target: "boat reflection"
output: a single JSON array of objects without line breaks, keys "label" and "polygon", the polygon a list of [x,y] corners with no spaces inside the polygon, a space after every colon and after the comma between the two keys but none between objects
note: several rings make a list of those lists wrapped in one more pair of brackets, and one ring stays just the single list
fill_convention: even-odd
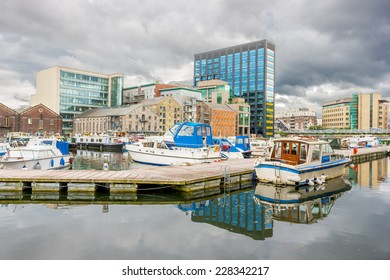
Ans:
[{"label": "boat reflection", "polygon": [[343,178],[337,178],[328,181],[317,188],[313,186],[312,187],[300,189],[293,186],[257,185],[255,191],[254,199],[259,205],[263,206],[266,212],[271,212],[272,220],[285,221],[292,223],[298,223],[309,224],[314,223],[328,216],[335,201],[347,191],[351,189],[351,185],[348,180],[344,180]]}]

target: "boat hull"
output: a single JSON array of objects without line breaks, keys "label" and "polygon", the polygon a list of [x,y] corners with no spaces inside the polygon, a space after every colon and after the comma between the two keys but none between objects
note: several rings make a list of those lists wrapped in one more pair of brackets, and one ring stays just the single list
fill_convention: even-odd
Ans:
[{"label": "boat hull", "polygon": [[0,162],[0,168],[5,169],[26,169],[30,170],[35,169],[41,170],[62,169],[69,169],[71,166],[70,160],[71,156],[60,156],[47,158],[31,159],[14,158],[4,159]]},{"label": "boat hull", "polygon": [[270,182],[275,184],[298,185],[304,185],[311,184],[310,182],[315,183],[316,178],[320,182],[324,175],[326,180],[339,177],[343,174],[344,167],[351,162],[350,159],[344,158],[331,162],[308,165],[297,165],[295,166],[274,161],[257,161],[255,164],[255,170],[257,178],[260,182]]},{"label": "boat hull", "polygon": [[129,155],[133,161],[146,164],[157,165],[176,165],[191,164],[211,162],[222,159],[219,153],[216,153],[211,150],[208,151],[200,149],[192,149],[192,151],[189,149],[176,150],[160,149],[143,149],[136,147],[132,147],[128,144],[126,148]]}]

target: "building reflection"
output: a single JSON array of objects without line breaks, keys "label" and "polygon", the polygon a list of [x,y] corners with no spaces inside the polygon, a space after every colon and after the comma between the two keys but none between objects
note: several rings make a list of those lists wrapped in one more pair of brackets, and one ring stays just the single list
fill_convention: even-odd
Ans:
[{"label": "building reflection", "polygon": [[357,164],[352,168],[348,168],[346,174],[349,180],[354,188],[363,187],[377,188],[388,176],[388,157],[376,160]]},{"label": "building reflection", "polygon": [[207,223],[225,230],[247,236],[257,240],[263,240],[268,237],[272,237],[273,233],[273,223],[270,212],[254,201],[254,194],[253,190],[231,194],[218,198],[214,198],[209,200],[196,203],[178,205],[177,207],[188,214],[191,213],[191,221],[199,223]]}]

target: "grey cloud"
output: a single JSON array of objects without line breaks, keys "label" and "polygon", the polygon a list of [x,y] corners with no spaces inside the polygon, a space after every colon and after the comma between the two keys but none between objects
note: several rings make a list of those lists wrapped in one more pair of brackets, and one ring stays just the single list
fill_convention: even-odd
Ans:
[{"label": "grey cloud", "polygon": [[[114,6],[110,1],[85,1],[73,0],[60,2],[39,0],[24,1],[16,0],[5,0],[0,15],[0,47],[3,54],[0,58],[1,67],[10,71],[16,76],[11,81],[17,83],[28,81],[33,92],[36,71],[55,65],[61,65],[105,73],[121,72],[134,79],[125,82],[125,87],[138,81],[150,82],[157,80],[164,82],[181,80],[192,81],[192,63],[194,53],[201,52],[262,39],[268,39],[276,43],[276,92],[289,100],[295,96],[320,109],[321,102],[355,91],[373,90],[381,92],[384,97],[390,96],[389,74],[390,70],[390,21],[388,16],[389,4],[387,0],[361,1],[338,1],[334,0],[319,2],[307,0],[273,2],[253,0],[242,2],[234,0],[194,1],[152,1],[148,0],[116,1]],[[15,90],[15,86],[8,88],[3,85],[1,95],[12,94]],[[0,77],[2,85],[9,84],[10,80]],[[283,99],[276,102],[287,102]],[[313,93],[313,87],[318,91]]]}]

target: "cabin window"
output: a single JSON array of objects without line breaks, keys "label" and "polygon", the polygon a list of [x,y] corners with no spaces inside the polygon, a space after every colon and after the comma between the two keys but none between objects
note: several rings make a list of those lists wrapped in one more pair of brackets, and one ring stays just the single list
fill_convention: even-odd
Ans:
[{"label": "cabin window", "polygon": [[311,162],[312,161],[316,161],[320,159],[320,145],[313,145],[313,149]]},{"label": "cabin window", "polygon": [[282,153],[285,154],[290,154],[290,143],[288,142],[286,142],[282,144]]},{"label": "cabin window", "polygon": [[301,142],[300,149],[300,160],[306,160],[307,154],[307,144],[302,144]]},{"label": "cabin window", "polygon": [[279,158],[280,160],[281,156],[281,144],[282,143],[278,142],[276,144],[275,142],[274,149],[274,158]]},{"label": "cabin window", "polygon": [[298,153],[298,143],[291,143],[291,154],[293,155],[297,155]]},{"label": "cabin window", "polygon": [[194,131],[194,127],[192,126],[183,126],[181,130],[179,131],[178,135],[181,136],[192,136]]},{"label": "cabin window", "polygon": [[323,153],[328,153],[326,154],[333,153],[333,150],[330,145],[322,145],[322,149]]}]

